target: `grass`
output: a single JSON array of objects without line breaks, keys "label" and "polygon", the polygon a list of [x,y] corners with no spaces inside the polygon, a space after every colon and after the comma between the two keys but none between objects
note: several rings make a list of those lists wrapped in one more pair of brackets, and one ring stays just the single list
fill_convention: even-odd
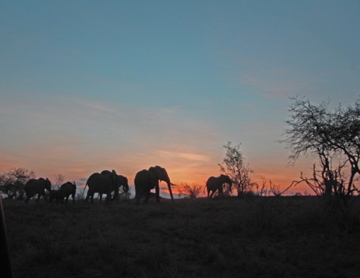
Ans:
[{"label": "grass", "polygon": [[51,204],[43,202],[26,204],[10,200],[4,200],[4,205],[11,259],[14,277],[227,277],[360,277],[360,200],[355,200],[347,212],[338,215],[330,214],[322,207],[322,203],[315,197],[294,197],[272,198],[268,197],[245,200],[234,198],[212,200],[204,199],[187,199],[175,200],[175,204],[165,200],[158,204],[151,198],[149,203],[136,206],[132,200],[107,204],[97,202],[91,204],[78,201],[74,204]]}]

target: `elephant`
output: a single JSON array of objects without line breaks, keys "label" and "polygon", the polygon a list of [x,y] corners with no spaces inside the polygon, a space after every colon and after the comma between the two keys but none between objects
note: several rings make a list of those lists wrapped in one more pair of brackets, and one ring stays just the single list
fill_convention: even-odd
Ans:
[{"label": "elephant", "polygon": [[[127,193],[129,190],[128,180],[125,176],[119,175],[118,176],[114,170],[115,174],[115,188],[113,200],[114,198],[115,200],[119,199],[119,190],[122,185],[122,187],[124,192]],[[105,170],[101,172],[102,175],[106,175],[110,177],[111,178],[113,178],[113,173],[108,170]]]},{"label": "elephant", "polygon": [[44,179],[45,178],[41,178],[37,179],[31,179],[26,183],[24,188],[26,193],[27,198],[25,200],[26,203],[28,203],[29,199],[35,195],[38,194],[38,196],[36,202],[38,202],[41,196],[44,196],[45,200],[47,198],[45,192],[45,188],[49,193],[51,190],[51,183],[49,179],[48,178]]},{"label": "elephant", "polygon": [[54,199],[56,203],[60,202],[60,191],[58,190],[51,190],[49,194],[49,202],[52,203],[53,201]]},{"label": "elephant", "polygon": [[65,198],[66,198],[66,201],[65,201],[67,204],[70,195],[72,196],[73,202],[73,203],[75,202],[76,186],[75,182],[71,183],[69,181],[63,184],[62,184],[59,190],[59,194],[60,202],[63,203]]},{"label": "elephant", "polygon": [[159,181],[164,181],[167,183],[168,187],[171,197],[172,202],[174,201],[172,192],[171,187],[173,185],[170,181],[169,177],[166,170],[158,165],[154,167],[150,167],[148,171],[145,169],[138,172],[135,177],[135,188],[136,194],[135,198],[136,200],[136,204],[139,204],[142,196],[145,195],[144,203],[147,203],[150,197],[150,193],[151,189],[156,189],[156,202],[160,202],[159,191],[160,191],[159,186]]},{"label": "elephant", "polygon": [[127,178],[116,174],[115,170],[109,171],[105,170],[100,173],[95,173],[90,176],[87,181],[86,185],[88,185],[89,189],[86,198],[86,202],[91,196],[91,203],[93,203],[93,196],[95,192],[99,193],[100,197],[100,201],[102,201],[102,194],[107,194],[106,201],[111,200],[111,192],[114,191],[114,199],[118,198],[119,194],[119,189],[122,184],[124,191],[128,192],[129,186],[128,188]]},{"label": "elephant", "polygon": [[[213,177],[213,176],[208,179],[206,183],[207,191],[208,198],[212,198],[213,194],[217,191],[219,192],[219,195],[223,196],[223,184],[225,183],[229,184],[230,188],[230,192],[231,190],[232,182],[229,176],[223,175],[218,176],[220,177]],[[210,193],[211,191],[211,195]]]}]

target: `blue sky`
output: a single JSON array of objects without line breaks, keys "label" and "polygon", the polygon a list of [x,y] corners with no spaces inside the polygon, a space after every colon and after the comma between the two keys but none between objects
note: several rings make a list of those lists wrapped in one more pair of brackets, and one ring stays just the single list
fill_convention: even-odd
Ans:
[{"label": "blue sky", "polygon": [[14,167],[24,167],[35,171],[38,176],[52,177],[59,173],[77,181],[104,169],[115,169],[132,180],[137,171],[155,165],[167,167],[170,177],[177,183],[205,183],[208,176],[220,174],[218,164],[222,161],[225,151],[222,146],[229,140],[235,145],[242,142],[241,148],[254,172],[253,179],[263,176],[277,183],[286,185],[299,176],[299,172],[308,170],[311,166],[307,160],[301,160],[293,167],[287,167],[289,151],[277,142],[286,127],[284,123],[288,116],[289,96],[304,96],[314,103],[330,100],[332,104],[350,105],[360,93],[360,1],[280,1],[9,1],[0,3],[0,171],[5,172]]}]

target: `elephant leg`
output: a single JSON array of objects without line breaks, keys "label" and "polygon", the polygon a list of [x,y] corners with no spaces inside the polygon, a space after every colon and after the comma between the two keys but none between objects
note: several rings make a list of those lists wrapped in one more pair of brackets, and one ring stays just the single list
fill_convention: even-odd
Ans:
[{"label": "elephant leg", "polygon": [[223,189],[221,186],[218,190],[219,192],[219,196],[223,197]]},{"label": "elephant leg", "polygon": [[89,191],[88,191],[86,196],[85,201],[88,201],[90,194],[89,196]]},{"label": "elephant leg", "polygon": [[136,193],[135,198],[135,202],[138,206],[140,202],[140,197],[141,197],[139,193]]},{"label": "elephant leg", "polygon": [[145,192],[145,198],[144,203],[147,203],[149,201],[150,195],[150,190],[149,190]]},{"label": "elephant leg", "polygon": [[139,190],[139,186],[135,186],[135,202],[138,206],[139,205],[141,197],[142,194],[140,188]]},{"label": "elephant leg", "polygon": [[72,195],[73,203],[75,203],[75,194]]},{"label": "elephant leg", "polygon": [[38,203],[41,196],[41,194],[39,193],[36,200],[36,203]]},{"label": "elephant leg", "polygon": [[212,198],[214,194],[216,191],[211,191],[210,197],[208,198]]},{"label": "elephant leg", "polygon": [[[160,192],[159,187],[160,186],[156,186],[155,190],[156,188],[156,202],[159,203],[160,201],[159,190]],[[150,195],[150,192],[149,193]]]}]

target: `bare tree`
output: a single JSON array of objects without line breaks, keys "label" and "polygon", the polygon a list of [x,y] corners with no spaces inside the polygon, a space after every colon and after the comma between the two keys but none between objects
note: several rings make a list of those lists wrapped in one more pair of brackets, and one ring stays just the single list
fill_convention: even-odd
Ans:
[{"label": "bare tree", "polygon": [[289,111],[291,115],[290,120],[286,121],[289,127],[285,132],[286,139],[279,141],[286,143],[291,152],[290,158],[294,163],[297,158],[303,155],[311,154],[318,158],[320,164],[314,164],[312,176],[307,178],[302,172],[299,181],[294,182],[295,185],[299,183],[304,182],[318,195],[328,196],[327,200],[334,200],[346,205],[350,198],[357,189],[355,185],[356,178],[360,173],[359,165],[360,155],[360,99],[357,100],[354,105],[345,109],[340,105],[332,111],[329,112],[328,103],[323,102],[319,105],[312,105],[310,101],[305,99],[293,98]]},{"label": "bare tree", "polygon": [[19,198],[19,199],[23,198],[24,192],[24,186],[27,181],[32,178],[35,178],[35,174],[34,172],[27,169],[21,168],[15,168],[7,172],[0,175],[0,192],[3,194],[7,195],[7,198]]},{"label": "bare tree", "polygon": [[180,194],[185,194],[189,196],[191,198],[197,198],[197,197],[200,193],[202,188],[201,186],[196,184],[190,185],[189,185],[185,183],[184,185],[183,183],[179,189]]},{"label": "bare tree", "polygon": [[273,196],[279,197],[287,191],[292,187],[292,184],[286,188],[285,189],[281,189],[281,185],[275,183],[271,180],[267,180],[266,178],[262,176],[262,183],[260,187],[257,183],[256,185],[257,191],[259,196],[270,196],[270,194],[273,194]]},{"label": "bare tree", "polygon": [[65,179],[65,175],[59,173],[59,174],[54,175],[55,179],[53,185],[52,184],[53,188],[54,188],[58,190],[59,188],[60,190],[60,186],[64,183]]},{"label": "bare tree", "polygon": [[254,172],[249,166],[249,165],[245,163],[245,159],[240,149],[241,144],[236,146],[232,146],[232,144],[229,140],[226,145],[222,146],[226,149],[226,154],[224,159],[222,163],[218,164],[220,168],[220,171],[228,175],[233,182],[233,185],[237,188],[238,196],[242,196],[246,191],[250,191],[255,184],[255,183],[251,181],[250,174]]}]

